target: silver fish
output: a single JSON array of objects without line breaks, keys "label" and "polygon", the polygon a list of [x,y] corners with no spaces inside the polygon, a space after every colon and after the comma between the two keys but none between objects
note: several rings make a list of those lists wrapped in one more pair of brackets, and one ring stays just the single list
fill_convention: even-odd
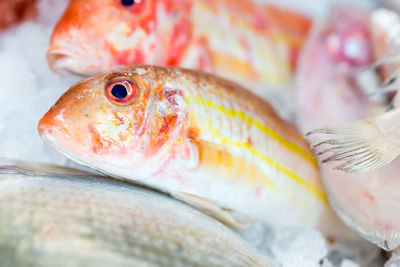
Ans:
[{"label": "silver fish", "polygon": [[164,195],[83,171],[49,165],[0,160],[0,266],[170,266],[277,266],[231,230],[215,220],[187,205]]}]

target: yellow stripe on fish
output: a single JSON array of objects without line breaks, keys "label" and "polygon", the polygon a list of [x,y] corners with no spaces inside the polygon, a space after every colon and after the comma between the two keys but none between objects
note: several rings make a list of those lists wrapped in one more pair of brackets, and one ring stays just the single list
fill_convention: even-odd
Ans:
[{"label": "yellow stripe on fish", "polygon": [[299,155],[314,166],[319,166],[317,161],[312,154],[299,147],[299,146],[287,140],[282,137],[275,131],[271,128],[254,119],[247,115],[243,111],[232,109],[226,108],[225,106],[219,105],[208,99],[204,99],[199,96],[195,97],[187,92],[187,99],[191,102],[201,104],[206,107],[211,108],[225,114],[231,118],[236,117],[241,119],[248,124],[257,128],[262,132],[266,134],[279,143],[284,147],[289,150],[290,150]]},{"label": "yellow stripe on fish", "polygon": [[[284,174],[294,181],[307,189],[311,193],[323,202],[328,204],[328,200],[323,190],[320,189],[316,186],[308,182],[304,179],[299,176],[295,173],[281,165],[271,158],[263,154],[256,149],[251,146],[248,142],[242,142],[230,140],[228,137],[222,136],[219,130],[211,126],[211,121],[207,119],[207,124],[210,131],[218,140],[227,145],[233,146],[241,149],[245,149],[253,155],[265,162],[280,172]],[[271,187],[275,185],[269,180],[267,180],[263,183],[268,187]]]}]

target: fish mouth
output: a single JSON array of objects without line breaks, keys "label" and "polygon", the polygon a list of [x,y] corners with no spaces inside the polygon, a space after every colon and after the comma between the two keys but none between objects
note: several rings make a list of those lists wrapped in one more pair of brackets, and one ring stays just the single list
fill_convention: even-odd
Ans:
[{"label": "fish mouth", "polygon": [[47,129],[39,126],[39,132],[42,139],[48,144],[56,151],[61,154],[65,157],[80,165],[87,167],[92,170],[97,171],[97,172],[113,178],[115,179],[132,183],[137,183],[137,181],[133,181],[132,179],[128,179],[123,176],[116,175],[112,172],[107,171],[108,167],[109,167],[107,163],[97,161],[93,158],[87,156],[83,157],[81,156],[77,156],[78,153],[70,151],[67,147],[73,148],[82,147],[79,143],[73,140],[69,137],[66,139],[59,140],[59,136],[63,135],[62,130],[53,128],[51,129]]},{"label": "fish mouth", "polygon": [[47,60],[51,70],[57,73],[62,73],[66,70],[69,70],[68,64],[71,60],[71,56],[65,51],[61,50],[50,50],[47,54]]},{"label": "fish mouth", "polygon": [[91,164],[86,162],[83,160],[79,159],[79,157],[75,156],[74,153],[69,152],[68,149],[64,149],[62,145],[61,146],[55,135],[58,135],[62,133],[55,133],[55,131],[60,131],[58,130],[52,129],[51,131],[43,129],[44,128],[39,128],[39,131],[41,138],[55,150],[67,158],[70,159],[78,164],[89,167],[91,169],[95,169]]},{"label": "fish mouth", "polygon": [[93,57],[83,50],[73,45],[66,42],[59,42],[51,44],[46,56],[48,64],[51,70],[59,74],[71,73],[75,75],[86,76],[92,75],[97,73],[96,71],[92,71],[96,68],[98,62],[94,62]]},{"label": "fish mouth", "polygon": [[49,50],[47,54],[47,61],[51,70],[56,73],[63,75],[69,73],[76,75],[83,76],[88,76],[94,74],[86,71],[86,70],[82,65],[81,61],[78,56],[65,50]]}]

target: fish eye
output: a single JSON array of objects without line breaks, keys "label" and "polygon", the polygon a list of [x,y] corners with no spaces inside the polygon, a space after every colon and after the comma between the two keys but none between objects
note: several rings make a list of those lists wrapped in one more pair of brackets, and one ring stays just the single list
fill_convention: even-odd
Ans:
[{"label": "fish eye", "polygon": [[138,94],[138,90],[134,82],[127,78],[123,78],[119,77],[121,78],[116,78],[112,80],[106,85],[105,90],[106,97],[112,102],[115,104],[122,105],[126,105],[130,104],[136,99]]},{"label": "fish eye", "polygon": [[114,84],[111,90],[112,97],[113,96],[118,99],[124,99],[128,94],[128,92],[126,86],[122,84]]},{"label": "fish eye", "polygon": [[[133,6],[135,4],[135,0],[125,0],[121,0],[121,4],[128,7]],[[139,0],[136,0],[137,1]]]}]

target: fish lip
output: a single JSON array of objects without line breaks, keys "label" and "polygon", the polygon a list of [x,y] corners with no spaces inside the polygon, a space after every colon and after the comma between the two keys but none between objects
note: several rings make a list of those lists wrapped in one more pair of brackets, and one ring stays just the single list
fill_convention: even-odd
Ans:
[{"label": "fish lip", "polygon": [[65,41],[58,41],[51,43],[50,47],[47,52],[46,56],[49,67],[54,72],[62,75],[66,73],[70,73],[75,75],[87,77],[87,76],[97,74],[97,72],[89,70],[98,65],[97,63],[99,63],[89,52],[77,47],[70,43]]},{"label": "fish lip", "polygon": [[52,50],[49,50],[46,57],[47,57],[47,61],[50,68],[53,72],[63,75],[67,73],[70,73],[76,75],[85,77],[89,75],[91,75],[94,73],[85,73],[80,70],[76,70],[75,66],[79,66],[80,65],[76,62],[79,62],[79,56],[66,50],[62,49],[56,49]]},{"label": "fish lip", "polygon": [[[88,167],[88,168],[97,172],[115,179],[131,183],[137,183],[131,179],[130,179],[110,173],[100,168],[101,167],[96,167],[96,163],[84,162],[86,161],[80,159],[66,149],[63,148],[58,142],[56,138],[52,135],[48,129],[44,129],[43,131],[42,129],[38,131],[40,131],[40,135],[42,139],[56,151],[65,157],[80,165]],[[55,131],[59,131],[58,129]]]},{"label": "fish lip", "polygon": [[64,149],[60,146],[55,138],[50,134],[48,130],[40,130],[40,135],[42,139],[56,151],[58,152],[67,158],[81,165],[82,165],[92,168],[90,169],[94,169],[93,167],[89,166],[89,164],[81,160],[76,157],[71,153]]},{"label": "fish lip", "polygon": [[63,72],[62,70],[66,68],[66,64],[68,60],[70,55],[68,55],[67,51],[61,50],[49,50],[46,56],[47,57],[47,61],[50,68],[53,72],[61,74]]}]

